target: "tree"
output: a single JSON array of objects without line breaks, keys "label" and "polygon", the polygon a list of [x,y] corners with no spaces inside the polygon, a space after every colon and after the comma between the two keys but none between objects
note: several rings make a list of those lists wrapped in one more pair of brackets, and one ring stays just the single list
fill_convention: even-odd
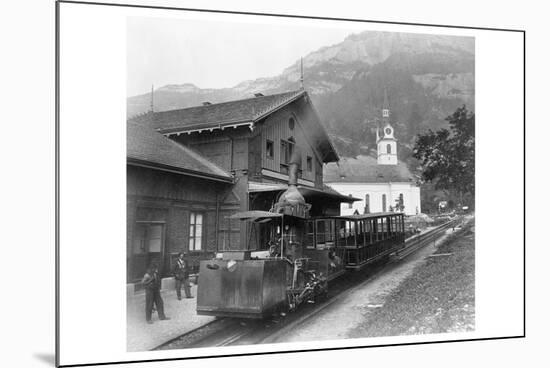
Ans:
[{"label": "tree", "polygon": [[422,176],[424,180],[435,183],[435,189],[443,189],[457,193],[462,206],[465,195],[473,199],[475,192],[475,114],[467,110],[465,106],[462,106],[444,120],[449,121],[450,129],[442,129],[435,131],[430,130],[425,134],[418,134],[413,153],[414,157],[420,161],[423,169]]}]

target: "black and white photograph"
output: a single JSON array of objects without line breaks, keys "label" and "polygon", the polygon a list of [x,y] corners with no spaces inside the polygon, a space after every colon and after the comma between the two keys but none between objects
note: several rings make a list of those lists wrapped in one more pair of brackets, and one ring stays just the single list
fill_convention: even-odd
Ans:
[{"label": "black and white photograph", "polygon": [[485,27],[434,19],[427,23],[370,16],[365,6],[355,15],[344,8],[337,14],[327,13],[321,5],[293,13],[261,11],[258,7],[185,8],[177,6],[87,3],[65,1],[57,2],[56,115],[56,366],[131,363],[231,364],[241,358],[254,365],[284,358],[323,363],[325,354],[381,363],[390,356],[408,362],[406,355],[420,355],[435,364],[450,350],[482,349],[481,340],[522,340],[525,336],[525,41],[522,27]]},{"label": "black and white photograph", "polygon": [[127,351],[211,347],[471,331],[475,330],[475,37],[349,29],[304,27],[157,18],[128,18],[127,29]]}]

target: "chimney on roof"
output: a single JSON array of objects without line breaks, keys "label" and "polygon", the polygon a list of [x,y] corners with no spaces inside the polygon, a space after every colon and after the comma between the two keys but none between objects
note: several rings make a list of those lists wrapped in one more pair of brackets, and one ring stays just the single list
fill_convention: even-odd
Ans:
[{"label": "chimney on roof", "polygon": [[207,106],[212,105],[212,103],[208,101],[206,101],[202,103],[203,106]]},{"label": "chimney on roof", "polygon": [[264,95],[262,93],[258,92],[259,93],[254,93],[254,96],[257,97],[263,97]]}]

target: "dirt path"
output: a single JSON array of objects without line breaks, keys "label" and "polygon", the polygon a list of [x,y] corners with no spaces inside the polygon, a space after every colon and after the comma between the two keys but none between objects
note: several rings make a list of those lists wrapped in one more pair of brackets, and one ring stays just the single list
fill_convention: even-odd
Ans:
[{"label": "dirt path", "polygon": [[[429,245],[401,262],[388,265],[382,272],[368,280],[361,286],[356,288],[342,299],[329,306],[318,315],[304,322],[288,334],[279,338],[278,342],[290,342],[320,340],[330,340],[348,338],[352,330],[358,326],[364,319],[364,313],[369,310],[382,307],[389,293],[393,290],[412,273],[415,267],[425,262],[425,257],[433,253],[438,248],[433,245]],[[437,241],[436,245],[440,244],[444,238]]]}]

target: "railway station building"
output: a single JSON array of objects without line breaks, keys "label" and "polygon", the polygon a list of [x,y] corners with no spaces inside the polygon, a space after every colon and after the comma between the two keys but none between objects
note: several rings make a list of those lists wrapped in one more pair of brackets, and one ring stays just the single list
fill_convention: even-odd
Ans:
[{"label": "railway station building", "polygon": [[308,94],[304,89],[293,91],[265,96],[259,93],[250,98],[220,103],[205,102],[200,106],[161,112],[151,112],[129,119],[127,123],[127,283],[137,282],[143,275],[148,264],[155,259],[159,263],[162,276],[169,276],[177,252],[186,252],[191,260],[210,258],[217,252],[225,250],[247,249],[254,250],[264,248],[262,234],[253,233],[251,225],[228,217],[236,212],[250,210],[270,210],[287,187],[290,158],[296,149],[301,153],[301,169],[299,173],[298,189],[311,206],[311,215],[340,215],[341,203],[350,203],[356,200],[325,185],[323,179],[323,168],[325,164],[337,162],[339,158],[321,123]]}]

